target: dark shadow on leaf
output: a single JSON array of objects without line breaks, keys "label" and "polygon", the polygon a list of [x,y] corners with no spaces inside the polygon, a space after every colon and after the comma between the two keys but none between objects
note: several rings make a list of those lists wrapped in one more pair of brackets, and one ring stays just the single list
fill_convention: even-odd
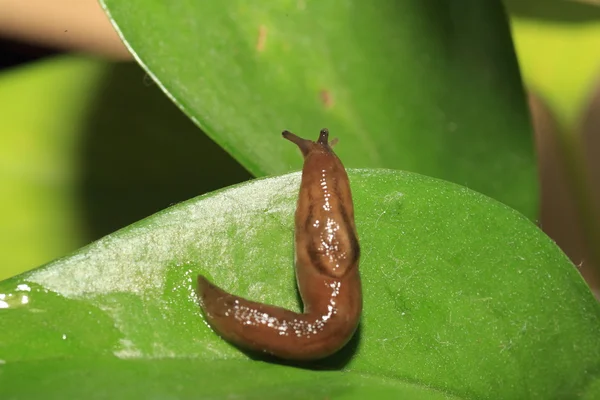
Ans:
[{"label": "dark shadow on leaf", "polygon": [[242,349],[239,349],[247,354],[250,358],[256,361],[262,361],[274,364],[289,366],[312,370],[341,370],[349,363],[356,353],[361,339],[361,324],[359,324],[355,333],[348,343],[341,349],[332,355],[319,360],[309,361],[301,361],[285,360],[269,355],[257,352],[253,352]]},{"label": "dark shadow on leaf", "polygon": [[82,133],[80,203],[83,218],[82,227],[87,234],[86,240],[92,241],[181,201],[227,186],[250,179],[251,175],[221,148],[210,139],[183,114],[154,83],[148,81],[143,71],[135,63],[114,64],[106,76],[95,106],[88,117],[89,124],[86,131]]}]

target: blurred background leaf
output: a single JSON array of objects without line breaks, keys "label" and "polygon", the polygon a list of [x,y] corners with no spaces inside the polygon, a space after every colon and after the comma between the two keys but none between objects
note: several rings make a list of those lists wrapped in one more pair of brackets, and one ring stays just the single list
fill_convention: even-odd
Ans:
[{"label": "blurred background leaf", "polygon": [[541,193],[541,226],[561,247],[578,266],[588,282],[598,292],[600,285],[600,155],[600,90],[600,5],[597,1],[543,1],[537,0],[519,1],[507,0],[506,4],[512,15],[512,29],[523,75],[530,92],[540,169]]},{"label": "blurred background leaf", "polygon": [[94,101],[100,77],[104,74],[105,65],[80,59],[73,59],[68,62],[51,62],[5,71],[0,75],[0,92],[2,139],[0,150],[0,208],[2,212],[0,236],[0,280],[26,269],[60,256],[85,243],[82,228],[78,222],[80,208],[75,185],[78,175],[76,147],[81,138],[79,127],[85,123],[86,104]]}]

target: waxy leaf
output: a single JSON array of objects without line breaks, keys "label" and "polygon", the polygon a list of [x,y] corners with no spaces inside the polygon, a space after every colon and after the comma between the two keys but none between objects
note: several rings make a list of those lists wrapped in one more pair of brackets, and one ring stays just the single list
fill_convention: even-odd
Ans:
[{"label": "waxy leaf", "polygon": [[227,290],[251,299],[300,310],[293,274],[293,217],[300,177],[298,173],[248,182],[181,203],[110,235],[65,258],[0,283],[0,398],[30,398],[43,393],[46,398],[92,397],[131,398],[165,397],[194,398],[205,396],[255,398],[363,398],[368,395],[386,398],[560,398],[599,395],[600,308],[578,273],[561,251],[528,219],[496,201],[462,187],[423,176],[388,170],[349,170],[363,255],[360,264],[364,295],[364,312],[358,334],[344,350],[332,358],[302,367],[255,361],[217,336],[203,321],[195,295],[196,276],[202,273]]},{"label": "waxy leaf", "polygon": [[428,0],[326,1],[282,0],[258,3],[241,0],[216,1],[100,0],[134,56],[163,89],[203,131],[257,177],[292,171],[298,155],[293,147],[270,137],[286,129],[306,137],[326,128],[344,140],[338,151],[347,168],[390,168],[411,171],[465,185],[513,207],[533,220],[537,215],[537,173],[528,114],[506,16],[500,1],[458,0]]}]

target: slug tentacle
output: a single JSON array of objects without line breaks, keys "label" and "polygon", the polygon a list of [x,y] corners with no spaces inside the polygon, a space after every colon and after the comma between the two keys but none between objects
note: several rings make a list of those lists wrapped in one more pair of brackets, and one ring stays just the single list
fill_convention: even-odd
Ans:
[{"label": "slug tentacle", "polygon": [[267,353],[284,359],[301,360],[319,359],[332,354],[344,346],[350,339],[357,328],[362,310],[362,293],[358,267],[360,251],[354,220],[354,211],[348,178],[342,163],[332,150],[328,140],[328,130],[323,128],[316,142],[301,138],[288,131],[282,133],[283,137],[296,144],[304,156],[304,164],[295,220],[296,274],[298,287],[304,306],[304,313],[297,313],[283,308],[251,301],[226,292],[210,282],[204,276],[198,276],[198,295],[201,307],[208,322],[219,335],[241,348]]}]

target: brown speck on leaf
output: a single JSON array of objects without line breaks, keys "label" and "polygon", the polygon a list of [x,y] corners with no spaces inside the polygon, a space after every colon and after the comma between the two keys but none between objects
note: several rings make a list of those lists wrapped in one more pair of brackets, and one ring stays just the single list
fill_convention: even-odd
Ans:
[{"label": "brown speck on leaf", "polygon": [[256,45],[256,49],[258,52],[262,52],[264,50],[267,36],[267,27],[264,25],[260,25],[258,33],[258,36]]},{"label": "brown speck on leaf", "polygon": [[320,93],[320,97],[326,109],[333,107],[333,99],[331,93],[327,90],[321,90]]}]

